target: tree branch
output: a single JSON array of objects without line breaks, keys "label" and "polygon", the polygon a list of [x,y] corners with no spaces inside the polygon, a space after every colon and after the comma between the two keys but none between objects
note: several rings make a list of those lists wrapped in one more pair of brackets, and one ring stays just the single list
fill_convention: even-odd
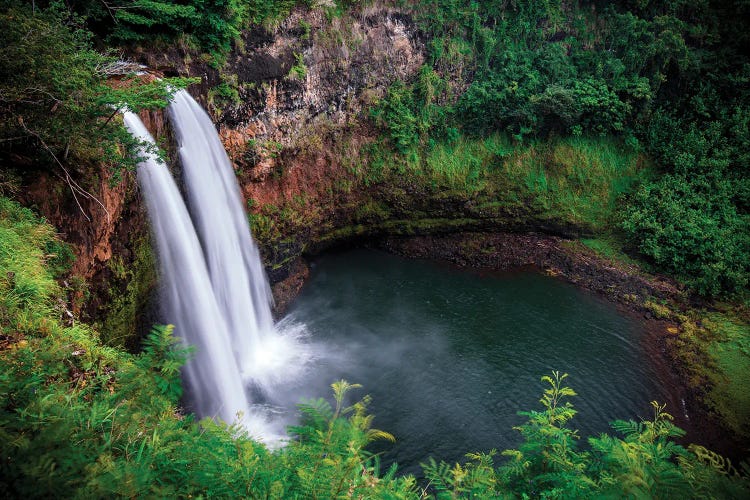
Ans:
[{"label": "tree branch", "polygon": [[86,219],[91,223],[91,218],[86,214],[78,198],[77,194],[82,196],[86,199],[92,200],[101,206],[107,217],[107,222],[111,222],[111,217],[109,212],[103,203],[95,196],[80,186],[72,177],[69,172],[60,161],[51,149],[41,137],[39,134],[29,129],[25,124],[22,117],[18,115],[18,122],[25,131],[37,139],[42,146],[50,155],[54,159],[56,163],[65,174],[64,178],[57,173],[53,172],[57,177],[66,182],[70,190],[79,209]]}]

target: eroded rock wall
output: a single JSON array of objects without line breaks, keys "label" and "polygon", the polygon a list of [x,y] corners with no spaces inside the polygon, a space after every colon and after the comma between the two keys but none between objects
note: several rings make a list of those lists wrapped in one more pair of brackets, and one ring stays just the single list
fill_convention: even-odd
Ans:
[{"label": "eroded rock wall", "polygon": [[[32,207],[58,229],[61,239],[71,245],[75,258],[63,285],[68,292],[69,304],[73,318],[84,320],[96,327],[105,342],[135,348],[140,334],[150,327],[151,316],[143,313],[150,305],[156,283],[156,264],[150,241],[150,234],[145,207],[141,201],[135,171],[125,171],[116,176],[108,166],[103,164],[77,165],[67,181],[62,174],[57,176],[43,173],[26,177],[19,198],[24,205]],[[162,112],[143,112],[141,117],[155,137],[166,138],[168,131]]]},{"label": "eroded rock wall", "polygon": [[353,211],[372,196],[362,188],[356,174],[362,150],[378,136],[367,117],[372,103],[383,95],[394,81],[412,79],[425,61],[425,41],[408,11],[376,2],[372,6],[355,9],[338,17],[330,17],[322,10],[298,8],[278,26],[271,28],[258,27],[244,33],[222,68],[216,69],[185,47],[173,47],[163,52],[146,52],[133,54],[144,64],[166,75],[201,77],[201,83],[190,88],[191,92],[212,114],[236,171],[250,211],[256,215],[279,209],[268,220],[270,234],[259,235],[271,271],[278,270],[282,264],[292,262],[304,246],[318,235],[351,223]]},{"label": "eroded rock wall", "polygon": [[[533,215],[523,208],[491,208],[461,192],[427,192],[424,185],[371,184],[362,178],[369,146],[379,137],[369,118],[370,108],[396,80],[412,81],[425,62],[427,41],[408,10],[377,1],[368,7],[356,7],[338,17],[328,15],[322,10],[299,8],[276,27],[256,27],[246,32],[222,65],[184,46],[133,51],[130,56],[160,75],[200,77],[200,82],[189,89],[213,117],[239,179],[256,236],[261,245],[271,281],[278,284],[277,295],[290,295],[300,286],[304,272],[299,259],[306,252],[314,252],[341,241],[392,235],[432,234],[465,230],[524,230],[530,228],[558,234],[572,234],[576,229],[534,220]],[[76,247],[77,259],[73,273],[91,284],[79,299],[81,312],[93,318],[105,318],[108,329],[122,330],[153,286],[153,255],[147,252],[148,229],[133,173],[127,174],[118,185],[102,167],[90,188],[106,210],[90,199],[82,209],[92,221],[81,215],[70,196],[45,197],[50,188],[42,178],[29,189],[28,203],[37,205]],[[155,136],[170,144],[163,113],[144,114],[143,120]]]}]

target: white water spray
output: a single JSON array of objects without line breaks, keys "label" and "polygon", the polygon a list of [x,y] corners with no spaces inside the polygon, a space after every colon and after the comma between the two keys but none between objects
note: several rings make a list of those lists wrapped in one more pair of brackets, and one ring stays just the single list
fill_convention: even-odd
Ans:
[{"label": "white water spray", "polygon": [[169,116],[177,139],[188,203],[205,255],[213,290],[220,309],[226,320],[234,355],[246,388],[261,394],[266,402],[273,402],[279,384],[292,381],[298,374],[310,354],[298,340],[305,332],[298,324],[282,330],[274,327],[271,309],[273,300],[257,247],[251,236],[240,190],[231,164],[214,125],[205,111],[186,91],[182,90],[175,94],[169,108]]},{"label": "white water spray", "polygon": [[[287,336],[274,330],[271,312],[272,297],[256,246],[252,240],[234,173],[213,124],[199,105],[184,91],[178,91],[169,107],[169,114],[177,137],[188,201],[191,209],[192,219],[165,164],[149,151],[142,149],[138,175],[152,225],[161,271],[161,298],[165,320],[174,324],[177,336],[196,348],[196,355],[185,365],[184,374],[194,411],[201,417],[218,417],[227,422],[236,421],[238,412],[244,415],[240,422],[253,434],[270,443],[280,438],[280,422],[269,423],[260,410],[249,402],[247,393],[262,394],[269,403],[273,385],[298,373],[307,356],[297,338],[303,333],[299,328],[291,329]],[[134,137],[151,145],[154,141],[138,117],[126,111],[124,123]]]}]

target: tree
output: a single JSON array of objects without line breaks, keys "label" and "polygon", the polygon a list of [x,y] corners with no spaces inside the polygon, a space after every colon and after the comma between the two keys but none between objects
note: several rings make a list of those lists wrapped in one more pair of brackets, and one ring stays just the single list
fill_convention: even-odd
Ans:
[{"label": "tree", "polygon": [[107,79],[122,70],[115,57],[92,50],[90,33],[82,29],[77,18],[56,5],[44,10],[33,10],[29,5],[11,5],[0,12],[0,43],[5,48],[0,53],[0,159],[18,168],[36,169],[41,165],[50,166],[69,183],[73,182],[70,171],[92,162],[103,162],[117,169],[135,164],[130,154],[134,142],[116,118],[117,111],[125,107],[135,111],[145,108],[165,106],[171,93],[190,82],[184,79],[144,80],[133,75],[121,77],[116,87]]}]

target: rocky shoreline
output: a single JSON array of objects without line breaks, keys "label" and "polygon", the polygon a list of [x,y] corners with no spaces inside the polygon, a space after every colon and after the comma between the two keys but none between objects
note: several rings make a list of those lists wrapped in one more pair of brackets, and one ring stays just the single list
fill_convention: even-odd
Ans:
[{"label": "rocky shoreline", "polygon": [[[578,242],[560,237],[533,233],[485,232],[459,232],[450,234],[412,236],[386,236],[381,239],[367,239],[359,245],[377,248],[406,257],[448,261],[456,266],[482,270],[505,271],[531,266],[546,274],[560,278],[603,296],[614,302],[621,304],[631,311],[643,313],[647,320],[652,316],[645,302],[653,299],[684,301],[688,298],[685,290],[677,283],[665,277],[648,275],[633,266],[613,262],[601,257]],[[283,279],[273,284],[277,315],[281,314],[300,290],[308,274],[304,258],[294,259]]]},{"label": "rocky shoreline", "polygon": [[581,287],[605,296],[611,300],[625,305],[632,310],[648,312],[644,305],[649,298],[668,299],[683,297],[684,293],[678,284],[666,278],[645,275],[633,266],[616,265],[610,261],[602,258],[581,244],[561,237],[537,234],[497,233],[460,233],[440,236],[424,236],[408,238],[388,238],[381,243],[382,249],[407,257],[445,260],[457,266],[498,271],[506,271],[528,266],[533,266],[546,274],[564,279]]}]

